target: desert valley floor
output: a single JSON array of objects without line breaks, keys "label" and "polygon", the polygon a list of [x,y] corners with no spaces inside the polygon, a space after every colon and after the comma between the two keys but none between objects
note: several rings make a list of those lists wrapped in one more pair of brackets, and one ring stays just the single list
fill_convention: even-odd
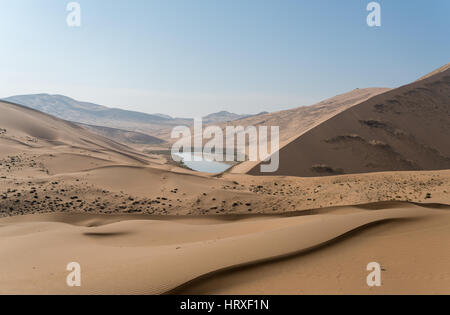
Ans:
[{"label": "desert valley floor", "polygon": [[[198,173],[167,162],[164,156],[143,152],[95,134],[74,124],[25,107],[0,101],[0,294],[308,294],[312,293],[333,294],[365,293],[369,294],[450,293],[450,169],[386,171],[324,176],[256,176],[232,171],[217,175]],[[82,270],[82,287],[72,289],[66,285],[66,264],[74,261],[80,263]],[[367,264],[373,261],[381,263],[383,286],[370,288],[366,285]],[[424,149],[421,158],[445,164],[447,160],[432,150]],[[386,144],[381,147],[377,144],[373,150],[386,150]],[[402,160],[402,167],[413,165]],[[363,140],[357,140],[361,145],[368,146]],[[294,150],[287,146],[285,152]]]}]

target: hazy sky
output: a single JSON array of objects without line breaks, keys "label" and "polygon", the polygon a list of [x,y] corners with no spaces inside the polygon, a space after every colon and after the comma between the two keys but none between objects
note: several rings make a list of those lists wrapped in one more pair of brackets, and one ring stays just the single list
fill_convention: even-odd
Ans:
[{"label": "hazy sky", "polygon": [[66,5],[71,1],[59,0],[0,0],[0,97],[34,93],[62,94],[78,99],[108,106],[154,113],[164,113],[176,116],[198,116],[221,110],[227,110],[239,113],[253,113],[271,111],[305,105],[360,87],[394,87],[405,84],[450,61],[450,0],[388,0],[380,1],[382,8],[382,27],[370,28],[366,23],[368,0],[171,0],[81,0],[81,28],[69,28],[66,23]]}]

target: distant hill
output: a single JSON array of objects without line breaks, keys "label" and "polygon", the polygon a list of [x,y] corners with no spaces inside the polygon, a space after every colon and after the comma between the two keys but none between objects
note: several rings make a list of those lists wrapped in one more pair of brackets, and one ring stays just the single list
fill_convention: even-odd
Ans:
[{"label": "distant hill", "polygon": [[208,115],[204,117],[203,118],[204,123],[224,122],[237,120],[248,116],[249,115],[241,115],[233,113],[231,113],[227,111],[222,111]]},{"label": "distant hill", "polygon": [[[92,126],[106,127],[124,131],[131,131],[152,136],[169,140],[171,129],[175,126],[184,125],[191,126],[194,120],[190,118],[172,118],[171,116],[163,114],[150,114],[113,108],[91,103],[78,101],[69,97],[61,95],[39,94],[33,94],[31,95],[21,95],[4,98],[4,100],[25,106],[51,115],[62,119]],[[204,118],[205,124],[225,122],[252,116],[250,115],[240,115],[224,111],[211,114]],[[104,135],[109,134],[115,134],[118,136],[119,132],[106,129],[101,130],[97,128],[97,131]],[[129,139],[130,133],[124,137],[129,140],[136,139],[134,136]],[[148,137],[146,141],[151,141]]]},{"label": "distant hill", "polygon": [[280,166],[277,172],[270,174],[260,173],[259,165],[252,168],[248,174],[256,175],[315,176],[388,171],[450,169],[450,148],[448,138],[450,134],[450,69],[441,69],[413,83],[375,96],[335,115],[297,137],[280,150]]},{"label": "distant hill", "polygon": [[165,141],[156,137],[151,136],[143,133],[107,127],[98,126],[76,123],[78,125],[94,133],[124,144],[135,144],[154,145],[161,144],[165,143]]},{"label": "distant hill", "polygon": [[115,152],[120,156],[128,158],[136,153],[139,155],[134,149],[105,137],[93,133],[71,122],[64,120],[55,117],[33,109],[5,101],[0,101],[0,120],[2,147],[12,152],[18,148],[43,148],[59,146],[78,147],[100,152],[104,148]]},{"label": "distant hill", "polygon": [[249,115],[233,121],[230,125],[255,126],[280,126],[280,139],[281,143],[285,143],[293,138],[298,136],[303,132],[340,112],[353,106],[375,95],[388,91],[388,88],[365,88],[363,89],[356,89],[346,93],[335,96],[310,106],[302,106],[287,110],[269,113],[264,112],[257,115]]},{"label": "distant hill", "polygon": [[174,118],[168,115],[158,113],[153,115],[166,119],[170,120]]},{"label": "distant hill", "polygon": [[221,112],[214,113],[203,117],[203,123],[208,124],[230,122],[256,116],[267,114],[269,112],[262,112],[258,114],[254,115],[247,114],[243,115],[241,115],[233,113],[226,111],[219,111]]},{"label": "distant hill", "polygon": [[86,102],[81,102],[62,95],[35,94],[33,95],[22,95],[5,98],[5,100],[38,110],[62,119],[77,122],[98,125],[109,124],[117,120],[129,122],[144,123],[167,122],[174,119],[158,115],[154,115],[138,112],[113,108]]}]

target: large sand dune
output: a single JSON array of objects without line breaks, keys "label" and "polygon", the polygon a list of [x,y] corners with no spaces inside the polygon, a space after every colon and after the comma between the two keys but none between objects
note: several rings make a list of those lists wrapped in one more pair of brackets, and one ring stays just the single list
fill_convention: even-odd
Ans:
[{"label": "large sand dune", "polygon": [[45,146],[68,145],[74,146],[79,145],[92,148],[105,148],[127,151],[126,147],[106,138],[95,135],[74,124],[51,116],[38,111],[21,106],[16,104],[0,101],[0,108],[1,112],[0,121],[0,126],[4,130],[3,137],[8,138],[15,139],[19,141],[29,142],[31,144],[40,141],[38,146]]},{"label": "large sand dune", "polygon": [[[308,131],[341,112],[358,104],[363,101],[381,93],[390,90],[386,88],[366,88],[364,89],[357,89],[330,98],[310,106],[303,106],[295,108],[242,119],[226,123],[220,126],[225,129],[228,126],[242,126],[244,127],[253,126],[257,127],[264,126],[270,127],[275,126],[279,127],[280,135],[279,141],[281,148]],[[245,173],[257,165],[258,161],[246,161],[235,166],[229,171],[233,173]]]},{"label": "large sand dune", "polygon": [[[307,176],[316,176],[402,170],[434,170],[450,168],[450,149],[448,138],[450,134],[450,70],[446,69],[417,82],[375,96],[332,117],[298,137],[280,150],[280,166],[275,175]],[[255,166],[249,173],[253,175],[274,175],[272,174],[261,174],[259,166]]]},{"label": "large sand dune", "polygon": [[[449,256],[447,246],[450,217],[450,170],[389,172],[300,178],[295,176],[256,176],[228,173],[219,176],[197,173],[168,163],[160,156],[142,153],[70,123],[15,104],[0,102],[0,244],[0,294],[25,293],[48,294],[91,294],[238,293],[450,293]],[[304,120],[314,124],[312,117],[322,117],[323,121],[317,128],[294,125],[293,133],[301,132],[305,136],[351,110],[357,110],[370,95],[356,90],[353,96],[337,97],[337,103],[317,105],[318,116],[310,109],[311,117]],[[436,107],[428,116],[419,111],[425,124],[436,123],[428,130],[450,134],[438,121],[446,121],[436,96],[447,88],[433,81],[435,76],[420,82],[432,91]],[[365,283],[367,263],[377,261],[383,265],[383,287],[370,289]],[[77,261],[82,266],[82,287],[70,289],[66,284],[66,264]],[[420,139],[436,150],[424,150],[422,158],[438,150],[447,153],[435,133]],[[409,125],[397,118],[394,122],[410,133]],[[411,137],[404,137],[404,149],[412,142]],[[376,136],[380,125],[367,129]]]},{"label": "large sand dune", "polygon": [[[154,221],[151,217],[138,220],[125,217],[114,223],[101,216],[88,218],[97,222],[86,227],[82,217],[72,218],[68,215],[56,222],[49,216],[1,220],[0,239],[0,277],[2,281],[0,293],[65,294],[161,294],[183,289],[195,291],[196,285],[194,280],[220,272],[232,273],[234,269],[265,262],[267,280],[257,284],[253,281],[237,281],[232,277],[227,288],[223,273],[218,279],[199,281],[199,289],[203,293],[231,292],[248,293],[265,293],[296,292],[319,291],[317,282],[313,287],[309,286],[313,277],[322,282],[322,292],[348,292],[367,293],[371,291],[365,284],[365,266],[374,259],[380,261],[386,269],[385,289],[381,288],[376,292],[388,292],[396,287],[398,293],[425,292],[428,287],[416,279],[423,277],[432,280],[434,292],[448,292],[450,288],[450,274],[442,269],[450,260],[446,245],[439,240],[448,237],[450,218],[447,207],[437,210],[411,205],[395,204],[383,210],[370,210],[363,208],[336,209],[344,212],[288,217],[266,217],[223,222],[220,218],[211,218],[211,222],[178,219]],[[342,264],[343,257],[335,252],[327,257],[334,262],[337,268],[328,267],[322,275],[319,267],[311,274],[295,274],[292,264],[280,274],[279,266],[287,264],[283,257],[294,257],[300,269],[303,255],[357,229],[392,220],[399,220],[397,230],[379,234],[378,240],[371,238],[371,255],[366,251],[353,251],[352,255],[360,264]],[[82,265],[82,287],[70,289],[65,282],[66,275],[65,266],[72,260]],[[426,235],[429,248],[401,247],[403,260],[396,261],[388,255],[395,245],[383,243],[394,238],[397,244],[423,242],[420,235]],[[390,276],[391,268],[399,270],[413,283],[419,283],[418,287],[402,286],[402,277]],[[424,259],[423,254],[434,258],[433,265],[441,268],[435,269],[421,265]],[[250,277],[263,267],[238,271],[243,278]],[[348,240],[343,249],[353,246]],[[402,236],[405,232],[410,236],[406,240]],[[216,287],[210,285],[216,282],[220,284]],[[340,276],[339,284],[334,280]],[[304,268],[310,268],[308,261]],[[285,275],[292,270],[291,276]]]}]

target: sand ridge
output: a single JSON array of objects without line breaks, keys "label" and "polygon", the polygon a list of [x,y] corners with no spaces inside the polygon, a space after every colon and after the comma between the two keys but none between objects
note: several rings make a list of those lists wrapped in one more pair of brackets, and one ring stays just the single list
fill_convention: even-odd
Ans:
[{"label": "sand ridge", "polygon": [[[448,216],[448,210],[432,210],[418,206],[410,205],[406,207],[369,211],[364,209],[346,214],[324,214],[275,218],[196,225],[192,222],[187,224],[181,222],[126,219],[118,222],[92,227],[77,226],[63,222],[14,222],[14,218],[2,221],[0,247],[2,257],[8,257],[0,262],[2,284],[0,293],[75,294],[93,293],[98,294],[161,294],[170,292],[194,280],[213,273],[290,256],[324,244],[349,232],[372,223],[396,219],[419,219],[431,216]],[[65,285],[65,264],[71,261],[78,261],[83,267],[84,283],[81,288],[70,288]],[[39,249],[33,250],[32,244],[39,244]]]},{"label": "sand ridge", "polygon": [[[0,102],[0,294],[154,294],[183,293],[216,294],[391,293],[450,293],[448,241],[450,228],[450,170],[398,170],[358,174],[303,177],[280,174],[257,176],[232,172],[215,175],[194,172],[169,161],[166,156],[118,143],[73,124],[12,103]],[[384,98],[383,90],[353,91],[304,110],[293,109],[299,116],[306,115],[300,124],[293,122],[284,134],[302,138],[330,124],[378,98]],[[365,285],[366,264],[376,260],[383,265],[383,287],[375,289]],[[82,265],[82,287],[70,289],[66,284],[66,264],[76,261]],[[431,145],[419,156],[440,155],[430,148],[441,145],[442,139],[432,134],[424,137]],[[443,82],[433,76],[418,83],[432,89]],[[423,120],[431,122],[437,111],[431,111]],[[289,149],[296,139],[282,149]],[[439,78],[446,75],[445,71],[438,74]],[[311,117],[319,119],[316,125]],[[344,138],[344,142],[356,140]]]},{"label": "sand ridge", "polygon": [[448,143],[450,120],[450,70],[446,69],[424,79],[374,96],[339,113],[303,134],[279,150],[280,168],[273,174],[261,173],[258,165],[248,172],[253,175],[277,175],[309,177],[374,172],[408,170],[433,170],[450,168],[450,153]]}]

